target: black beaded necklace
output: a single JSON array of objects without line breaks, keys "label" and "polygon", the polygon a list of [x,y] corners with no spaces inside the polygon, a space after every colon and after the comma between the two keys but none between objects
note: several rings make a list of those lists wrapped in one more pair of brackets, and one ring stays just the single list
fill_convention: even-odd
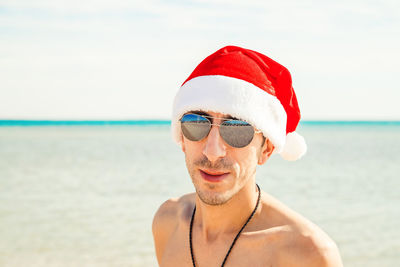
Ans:
[{"label": "black beaded necklace", "polygon": [[[257,183],[256,185],[258,189],[258,197],[256,205],[254,209],[249,217],[237,234],[232,243],[222,263],[221,267],[223,267],[232,249],[240,235],[243,230],[254,215],[259,205],[261,194],[260,188]],[[196,267],[193,250],[192,241],[192,232],[194,217],[196,209],[195,205],[192,215],[190,223],[189,239],[190,247],[191,258],[192,258],[193,267]]]}]

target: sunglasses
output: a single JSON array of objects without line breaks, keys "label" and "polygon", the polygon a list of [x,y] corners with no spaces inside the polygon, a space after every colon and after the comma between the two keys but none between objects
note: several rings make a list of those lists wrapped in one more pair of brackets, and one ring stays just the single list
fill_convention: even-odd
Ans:
[{"label": "sunglasses", "polygon": [[229,119],[223,120],[222,124],[213,124],[210,119],[215,118],[209,116],[196,114],[192,113],[189,113],[182,116],[180,120],[181,124],[181,130],[183,134],[188,140],[193,141],[199,141],[207,137],[211,129],[212,125],[219,126],[219,131],[220,135],[225,142],[229,145],[236,148],[241,148],[247,146],[252,140],[254,136],[254,133],[258,133],[262,131],[255,131],[254,127],[248,123],[244,121],[235,119]]}]

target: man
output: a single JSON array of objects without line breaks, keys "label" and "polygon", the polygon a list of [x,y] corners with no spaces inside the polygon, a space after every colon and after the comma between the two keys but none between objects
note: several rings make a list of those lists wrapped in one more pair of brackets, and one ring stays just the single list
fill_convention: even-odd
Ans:
[{"label": "man", "polygon": [[153,233],[158,263],[161,267],[175,266],[305,266],[309,267],[342,266],[338,250],[334,242],[318,227],[261,190],[255,182],[256,166],[264,164],[274,152],[279,153],[286,160],[296,160],[306,152],[306,145],[303,138],[295,132],[300,116],[296,96],[292,87],[290,73],[286,68],[264,55],[254,51],[233,46],[228,46],[219,50],[202,61],[183,84],[175,97],[172,122],[172,130],[175,141],[180,145],[185,155],[187,168],[197,193],[188,194],[176,199],[171,199],[162,204],[153,219]]}]

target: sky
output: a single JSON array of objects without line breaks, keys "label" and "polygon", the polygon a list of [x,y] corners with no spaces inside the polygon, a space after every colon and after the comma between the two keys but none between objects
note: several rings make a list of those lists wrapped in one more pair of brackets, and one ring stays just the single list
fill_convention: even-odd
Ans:
[{"label": "sky", "polygon": [[400,87],[398,81],[400,74],[400,2],[396,0],[371,1],[367,0],[349,0],[327,1],[323,0],[257,1],[217,0],[190,1],[176,0],[161,1],[153,0],[96,0],[91,1],[83,0],[0,0],[0,119],[101,120],[150,119],[170,119],[173,99],[180,86],[201,60],[225,45],[237,45],[263,53],[287,67],[291,73],[303,120],[400,120]]}]

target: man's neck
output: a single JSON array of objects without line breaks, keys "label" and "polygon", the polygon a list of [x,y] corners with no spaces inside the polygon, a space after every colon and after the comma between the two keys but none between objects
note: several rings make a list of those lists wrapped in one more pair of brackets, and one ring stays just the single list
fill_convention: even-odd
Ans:
[{"label": "man's neck", "polygon": [[194,223],[201,228],[202,236],[206,242],[212,242],[222,235],[229,234],[235,234],[239,231],[250,215],[256,205],[258,194],[257,188],[253,180],[251,180],[235,195],[227,202],[222,205],[210,205],[203,203],[197,195],[196,198],[196,215]]}]

